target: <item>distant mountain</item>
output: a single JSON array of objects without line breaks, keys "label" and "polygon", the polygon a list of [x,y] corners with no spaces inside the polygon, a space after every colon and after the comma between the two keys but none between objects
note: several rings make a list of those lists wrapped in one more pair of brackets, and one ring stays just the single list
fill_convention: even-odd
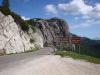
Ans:
[{"label": "distant mountain", "polygon": [[94,40],[100,40],[100,38],[98,37],[94,38],[92,39]]},{"label": "distant mountain", "polygon": [[[81,45],[81,52],[80,50],[81,54],[83,54],[89,55],[95,57],[100,58],[100,40],[93,40],[85,37],[81,37],[81,42],[80,47]],[[78,35],[73,34],[71,35],[74,36],[74,37]],[[78,52],[78,45],[77,48],[76,52]],[[78,37],[79,37],[80,36],[78,36]]]}]

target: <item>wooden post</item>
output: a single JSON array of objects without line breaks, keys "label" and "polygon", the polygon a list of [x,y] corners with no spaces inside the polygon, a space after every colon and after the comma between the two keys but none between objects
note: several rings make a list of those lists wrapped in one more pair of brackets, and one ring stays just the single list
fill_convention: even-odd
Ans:
[{"label": "wooden post", "polygon": [[76,49],[76,44],[74,44],[74,52]]},{"label": "wooden post", "polygon": [[79,45],[79,55],[80,53],[80,43]]}]

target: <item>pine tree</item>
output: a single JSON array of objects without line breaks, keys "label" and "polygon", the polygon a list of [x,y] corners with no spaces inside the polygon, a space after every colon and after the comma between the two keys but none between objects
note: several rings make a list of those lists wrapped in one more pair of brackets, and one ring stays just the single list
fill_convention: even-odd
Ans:
[{"label": "pine tree", "polygon": [[3,0],[2,5],[2,7],[7,8],[9,8],[9,0]]},{"label": "pine tree", "polygon": [[7,15],[11,14],[11,12],[9,6],[9,0],[2,0],[2,7],[1,5],[0,10],[3,14]]}]

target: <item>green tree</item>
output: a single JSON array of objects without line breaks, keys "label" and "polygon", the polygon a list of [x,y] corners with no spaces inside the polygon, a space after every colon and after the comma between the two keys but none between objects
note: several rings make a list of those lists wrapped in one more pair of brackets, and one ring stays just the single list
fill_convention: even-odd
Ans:
[{"label": "green tree", "polygon": [[11,11],[10,12],[9,5],[9,0],[3,0],[2,2],[2,6],[0,7],[0,11],[6,15],[9,15]]},{"label": "green tree", "polygon": [[9,8],[9,0],[3,0],[2,5],[2,7],[7,8]]}]

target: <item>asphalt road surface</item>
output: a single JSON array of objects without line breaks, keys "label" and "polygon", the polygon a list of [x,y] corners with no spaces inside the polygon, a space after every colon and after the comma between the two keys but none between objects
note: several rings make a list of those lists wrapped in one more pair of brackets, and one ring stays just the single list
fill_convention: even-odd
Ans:
[{"label": "asphalt road surface", "polygon": [[17,54],[5,56],[1,56],[0,59],[0,75],[100,75],[100,65],[98,64],[89,63],[89,62],[75,60],[71,58],[62,58],[59,56],[53,55],[52,52],[54,51],[53,48],[47,47],[45,48],[44,48],[40,50],[34,52],[28,53]]},{"label": "asphalt road surface", "polygon": [[15,54],[10,55],[0,56],[0,71],[4,70],[6,68],[12,67],[20,64],[21,63],[25,63],[23,62],[29,61],[40,58],[41,57],[45,55],[49,55],[53,53],[52,52],[55,50],[53,48],[49,47],[45,47],[45,48],[32,52],[27,53]]}]

